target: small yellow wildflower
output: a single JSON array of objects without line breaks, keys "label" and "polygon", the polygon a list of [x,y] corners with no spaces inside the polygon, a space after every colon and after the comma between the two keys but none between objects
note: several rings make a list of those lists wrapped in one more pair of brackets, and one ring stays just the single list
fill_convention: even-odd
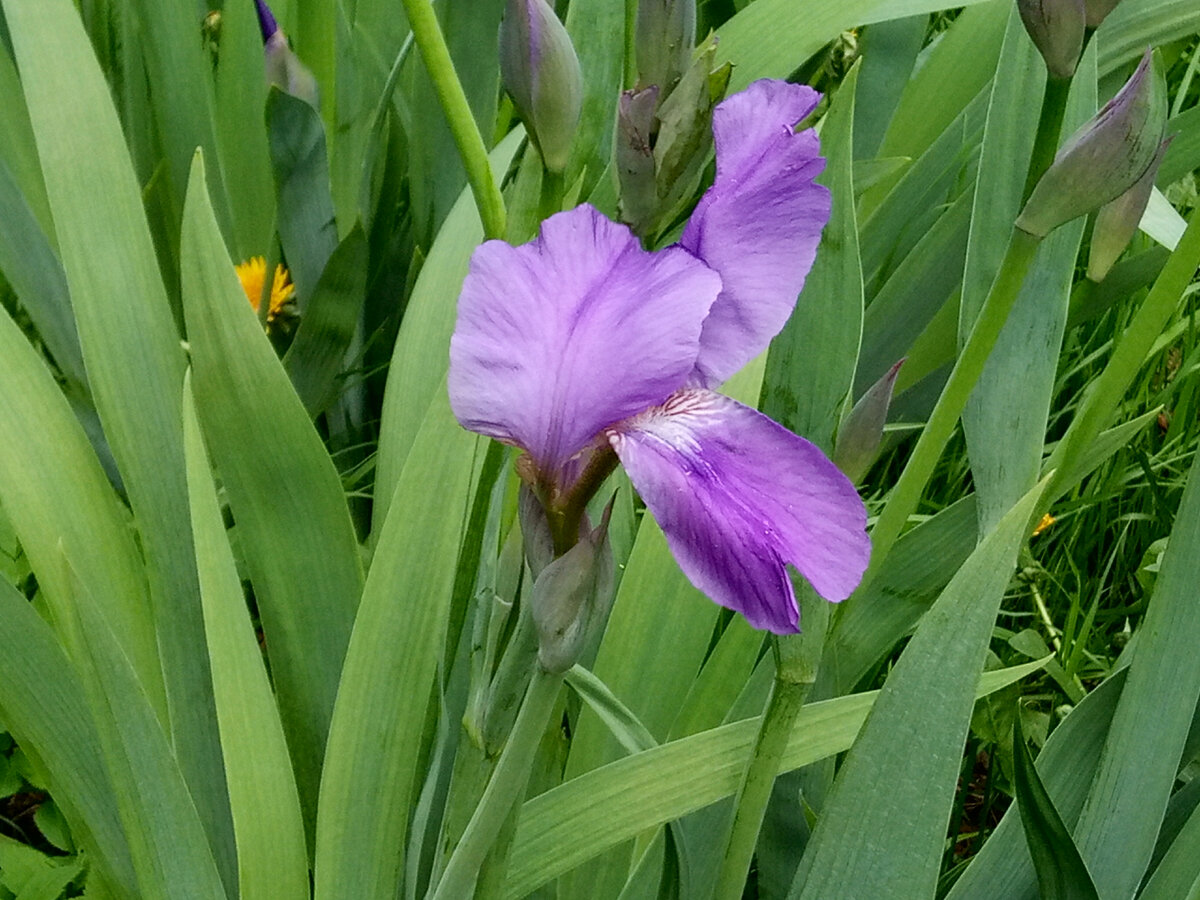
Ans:
[{"label": "small yellow wildflower", "polygon": [[[257,256],[236,266],[237,274],[244,290],[253,308],[258,311],[266,273],[266,262],[263,256]],[[272,323],[276,318],[294,298],[294,286],[290,281],[286,267],[277,264],[270,294],[267,320]]]},{"label": "small yellow wildflower", "polygon": [[1043,532],[1055,523],[1056,519],[1048,513],[1044,514],[1032,533],[1033,537]]}]

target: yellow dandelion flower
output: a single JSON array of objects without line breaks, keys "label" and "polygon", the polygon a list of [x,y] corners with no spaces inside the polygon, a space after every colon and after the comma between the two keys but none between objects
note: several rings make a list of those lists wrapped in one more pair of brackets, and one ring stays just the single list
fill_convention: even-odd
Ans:
[{"label": "yellow dandelion flower", "polygon": [[[257,256],[236,266],[237,275],[252,307],[258,311],[266,273],[266,262],[263,256]],[[277,265],[275,271],[269,299],[268,314],[268,322],[273,322],[287,304],[291,302],[294,296],[294,286],[290,281],[286,268],[282,265]]]},{"label": "yellow dandelion flower", "polygon": [[1037,525],[1032,533],[1032,536],[1036,536],[1044,531],[1056,522],[1056,518],[1047,513],[1042,518]]}]

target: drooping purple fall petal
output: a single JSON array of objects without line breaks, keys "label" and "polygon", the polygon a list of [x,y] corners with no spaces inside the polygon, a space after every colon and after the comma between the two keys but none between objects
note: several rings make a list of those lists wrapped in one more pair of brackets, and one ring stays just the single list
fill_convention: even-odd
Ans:
[{"label": "drooping purple fall petal", "polygon": [[870,554],[865,510],[851,482],[814,446],[758,412],[708,390],[686,388],[664,403],[610,429],[608,438],[634,484],[665,533],[670,548],[690,582],[718,603],[742,613],[752,626],[783,634],[798,631],[798,609],[785,564],[792,563],[824,599],[840,602],[858,585]]},{"label": "drooping purple fall petal", "polygon": [[829,191],[812,180],[825,168],[816,135],[810,130],[795,134],[793,126],[814,110],[820,95],[810,87],[762,79],[716,106],[713,118],[717,171],[713,185],[700,201],[685,228],[680,244],[722,275],[723,290],[704,325],[694,381],[709,388],[718,385],[758,354],[786,323],[813,262],[823,227],[829,218],[831,203]]},{"label": "drooping purple fall petal", "polygon": [[720,277],[679,248],[646,253],[627,227],[612,222],[588,205],[547,218],[537,239],[516,248],[500,241],[488,241],[475,250],[459,301],[457,326],[451,342],[449,387],[452,409],[463,427],[526,449],[541,472],[551,475],[606,427],[660,402],[683,384],[697,357],[701,324],[720,288]]}]

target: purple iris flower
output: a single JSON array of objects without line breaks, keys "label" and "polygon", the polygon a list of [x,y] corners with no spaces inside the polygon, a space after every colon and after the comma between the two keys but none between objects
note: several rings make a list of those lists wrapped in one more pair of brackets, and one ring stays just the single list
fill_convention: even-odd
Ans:
[{"label": "purple iris flower", "polygon": [[718,105],[713,116],[718,171],[714,183],[698,204],[678,244],[656,252],[645,252],[631,231],[585,205],[547,218],[537,239],[518,247],[490,240],[476,249],[461,293],[448,377],[452,408],[462,426],[524,449],[522,473],[549,509],[614,452],[665,534],[670,548],[690,581],[713,600],[744,615],[751,625],[778,633],[798,632],[798,608],[785,565],[792,564],[826,600],[841,601],[858,585],[870,554],[865,509],[852,483],[814,446],[758,412],[712,390],[763,350],[789,317],[811,264],[831,206],[828,191],[812,181],[824,167],[815,133],[792,128],[815,108],[820,96],[808,87],[763,79]]}]

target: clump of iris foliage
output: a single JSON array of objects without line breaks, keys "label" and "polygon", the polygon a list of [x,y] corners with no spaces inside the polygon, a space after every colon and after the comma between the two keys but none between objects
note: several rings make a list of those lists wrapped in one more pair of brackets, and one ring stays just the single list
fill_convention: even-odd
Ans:
[{"label": "clump of iris foliage", "polygon": [[1132,898],[1175,900],[1200,891],[1200,487],[1190,475],[1200,429],[1195,277],[1200,260],[1200,8],[1191,0],[984,0],[961,9],[910,0],[277,0],[0,0],[0,898],[655,898]]}]

